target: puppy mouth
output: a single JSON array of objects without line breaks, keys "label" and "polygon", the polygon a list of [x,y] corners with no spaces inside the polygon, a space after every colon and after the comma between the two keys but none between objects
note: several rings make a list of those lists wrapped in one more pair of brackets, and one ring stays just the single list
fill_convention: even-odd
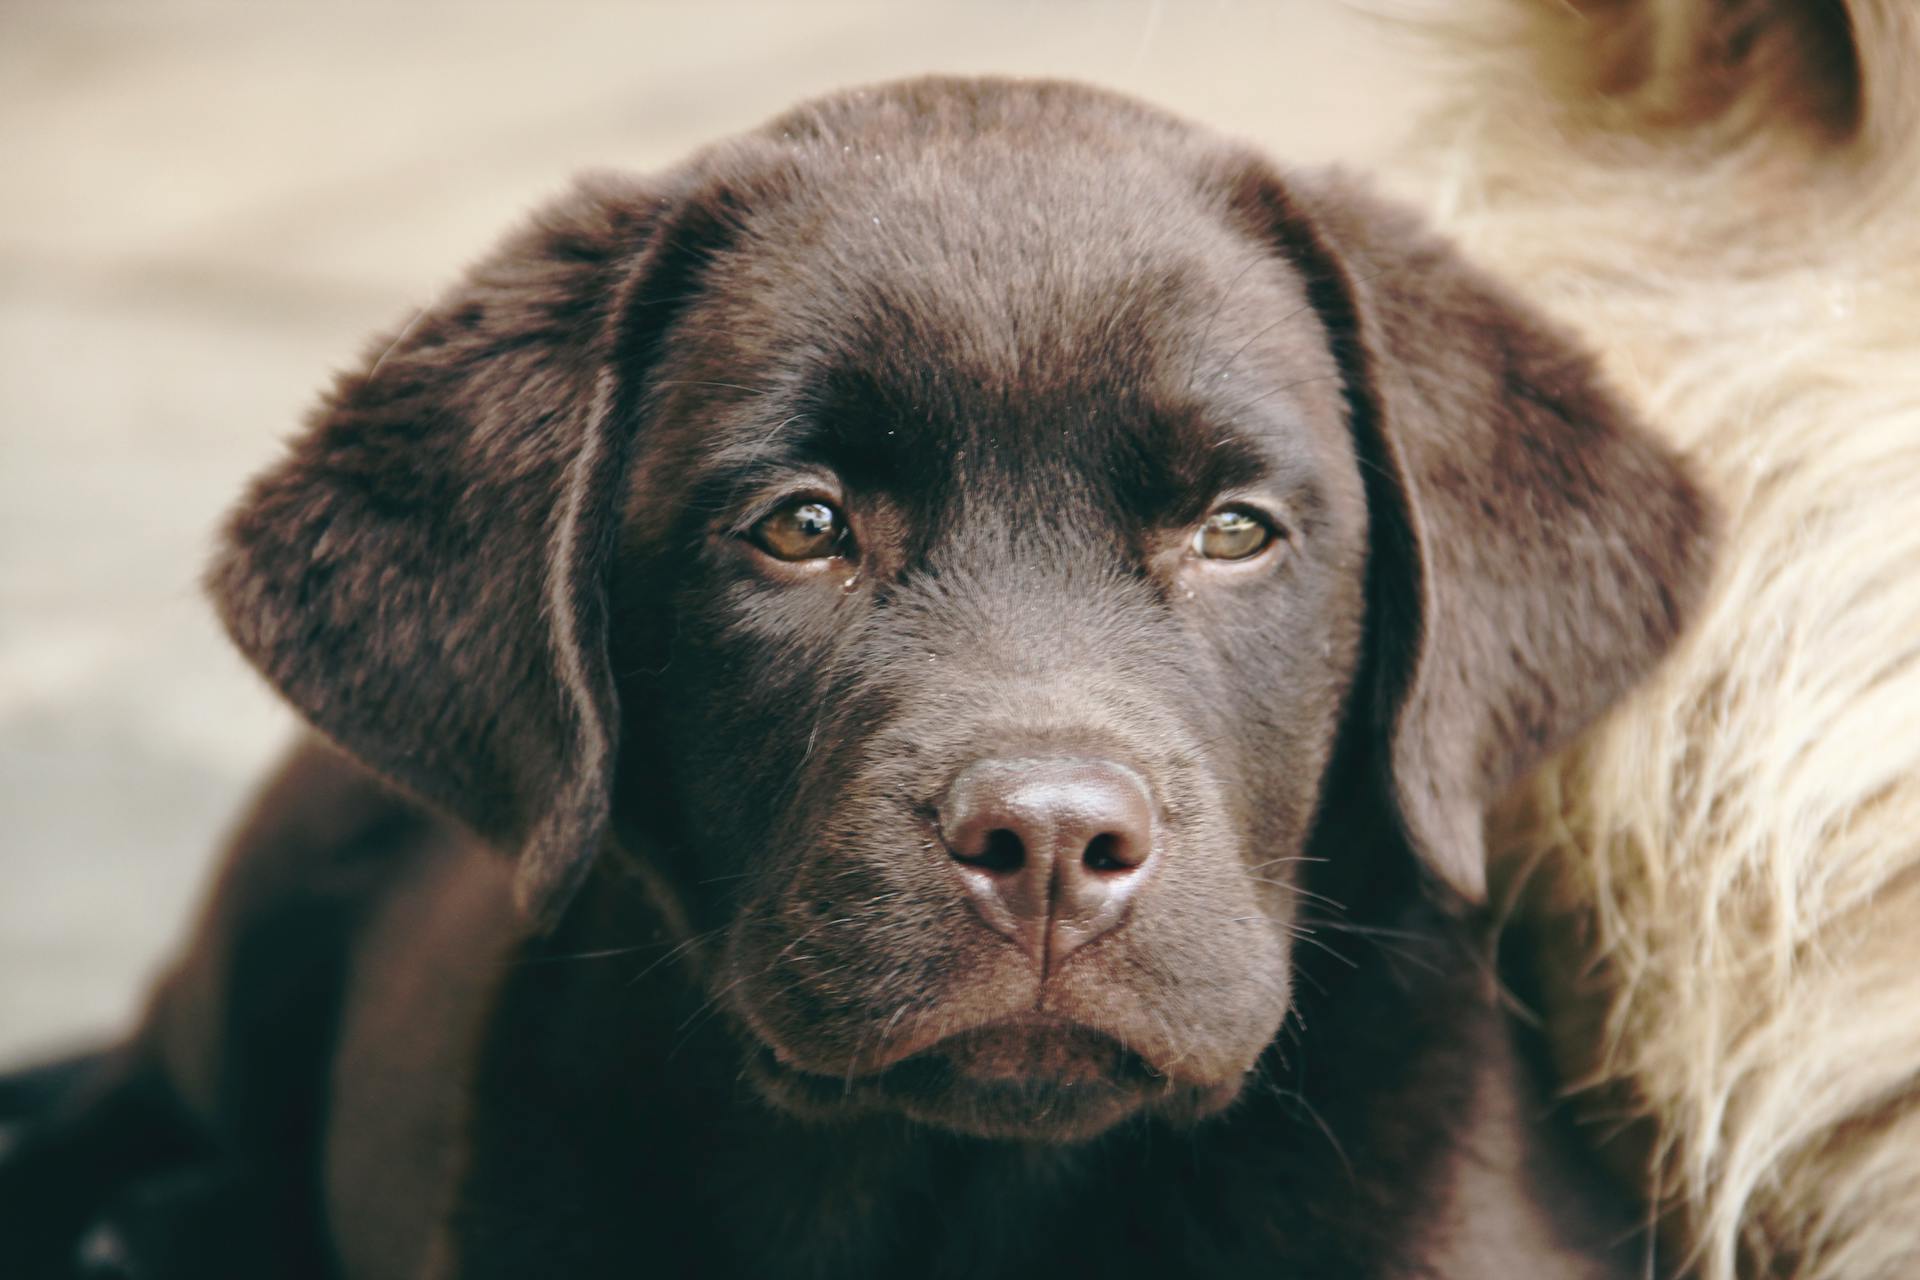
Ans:
[{"label": "puppy mouth", "polygon": [[814,1118],[887,1110],[933,1126],[978,1137],[1048,1142],[1085,1140],[1148,1108],[1163,1108],[1195,1117],[1221,1108],[1239,1092],[1237,1080],[1229,1090],[1182,1084],[1106,1032],[1063,1019],[1045,1016],[1017,1016],[957,1031],[871,1072],[823,1075],[792,1064],[762,1042],[750,1056],[749,1075],[768,1099],[783,1110]]},{"label": "puppy mouth", "polygon": [[1048,1018],[1007,1019],[951,1035],[898,1064],[896,1069],[931,1059],[942,1059],[958,1078],[981,1083],[1003,1083],[1064,1087],[1087,1083],[1158,1082],[1166,1079],[1139,1055],[1105,1033],[1064,1020]]}]

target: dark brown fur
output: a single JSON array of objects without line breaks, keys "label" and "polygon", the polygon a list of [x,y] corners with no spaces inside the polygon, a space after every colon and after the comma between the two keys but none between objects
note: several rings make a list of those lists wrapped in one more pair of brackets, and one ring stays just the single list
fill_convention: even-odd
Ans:
[{"label": "dark brown fur", "polygon": [[[236,643],[329,739],[299,752],[236,841],[218,895],[135,1040],[40,1111],[0,1176],[19,1255],[53,1275],[84,1223],[104,1213],[180,1274],[407,1276],[1625,1275],[1627,1216],[1548,1117],[1471,938],[1484,805],[1628,689],[1674,638],[1703,574],[1708,517],[1682,470],[1602,388],[1570,342],[1395,211],[1338,177],[1281,178],[1261,158],[1129,101],[1067,85],[929,79],[823,99],[652,180],[595,180],[552,207],[332,391],[307,433],[241,504],[209,582]],[[958,769],[990,755],[1103,754],[1144,777],[1159,814],[1156,872],[1124,925],[1045,972],[976,919],[942,848],[934,808]],[[860,553],[824,579],[765,564],[738,535],[769,495],[830,486],[856,526]],[[1182,555],[1185,535],[1219,499],[1251,492],[1280,505],[1288,536],[1276,568],[1219,572]],[[247,1231],[181,1233],[209,1217]]]}]

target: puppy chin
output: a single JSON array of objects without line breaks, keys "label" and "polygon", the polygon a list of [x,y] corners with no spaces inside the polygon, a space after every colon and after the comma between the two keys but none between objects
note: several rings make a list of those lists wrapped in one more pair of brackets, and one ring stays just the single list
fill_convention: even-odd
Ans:
[{"label": "puppy chin", "polygon": [[1245,1078],[1203,1083],[1176,1080],[1160,1072],[1112,1038],[1094,1030],[1052,1020],[1010,1020],[961,1032],[870,1074],[834,1076],[807,1071],[760,1043],[749,1052],[747,1075],[766,1100],[782,1112],[822,1123],[887,1112],[936,1129],[982,1139],[1048,1144],[1087,1142],[1137,1117],[1149,1115],[1164,1122],[1190,1125],[1228,1108],[1239,1095]]}]

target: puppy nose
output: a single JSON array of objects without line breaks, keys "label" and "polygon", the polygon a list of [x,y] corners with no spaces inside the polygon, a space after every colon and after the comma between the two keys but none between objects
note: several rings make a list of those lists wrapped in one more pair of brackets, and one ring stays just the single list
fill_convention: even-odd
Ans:
[{"label": "puppy nose", "polygon": [[968,767],[954,780],[939,811],[941,830],[953,860],[986,923],[1019,944],[1045,976],[1074,950],[1122,923],[1128,901],[1145,879],[1154,850],[1154,808],[1142,779],[1130,769],[1112,761],[1084,758],[985,759]]}]

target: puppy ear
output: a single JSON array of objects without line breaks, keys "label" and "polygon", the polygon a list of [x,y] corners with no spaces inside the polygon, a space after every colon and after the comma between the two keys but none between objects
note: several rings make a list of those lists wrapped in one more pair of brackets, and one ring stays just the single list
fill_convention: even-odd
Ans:
[{"label": "puppy ear", "polygon": [[643,408],[644,378],[673,307],[714,245],[717,223],[698,200],[669,200],[657,191],[606,179],[584,184],[538,216],[332,389],[282,462],[257,479],[230,519],[206,583],[235,644],[312,724],[367,765],[519,857],[519,904],[538,925],[552,923],[582,878],[607,829],[618,718],[608,660],[606,580],[618,491]]},{"label": "puppy ear", "polygon": [[1711,553],[1713,511],[1678,459],[1603,385],[1575,341],[1466,262],[1406,214],[1334,174],[1287,186],[1265,169],[1252,166],[1228,185],[1233,202],[1303,273],[1342,370],[1373,528],[1369,584],[1373,704],[1394,800],[1410,844],[1440,876],[1471,901],[1485,896],[1483,813],[1503,790],[1619,699],[1670,647],[1704,587]]}]

